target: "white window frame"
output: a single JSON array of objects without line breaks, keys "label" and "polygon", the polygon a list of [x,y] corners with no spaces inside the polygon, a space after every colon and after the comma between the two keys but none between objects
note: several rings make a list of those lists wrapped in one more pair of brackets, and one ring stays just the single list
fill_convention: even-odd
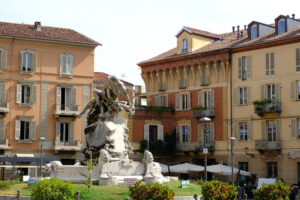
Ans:
[{"label": "white window frame", "polygon": [[191,106],[191,100],[190,95],[192,95],[188,92],[183,92],[185,93],[180,93],[176,94],[176,111],[180,111],[189,110]]},{"label": "white window frame", "polygon": [[247,62],[247,58],[246,56],[242,56],[241,61],[241,71],[242,69],[241,74],[242,77],[241,78],[242,81],[247,80],[248,80],[247,74],[248,70]]},{"label": "white window frame", "polygon": [[[37,86],[33,85],[34,84],[20,83],[22,84],[17,84],[17,94],[16,103],[17,103],[21,106],[31,106],[36,103],[36,100]],[[28,95],[29,92],[29,97]],[[27,96],[26,94],[27,92]]]},{"label": "white window frame", "polygon": [[248,141],[248,123],[246,122],[239,122],[238,124],[239,128],[238,126],[239,136],[239,140],[242,141]]},{"label": "white window frame", "polygon": [[[30,140],[30,121],[24,120],[20,120],[20,140]],[[26,126],[24,131],[24,127],[22,132],[22,124]],[[28,133],[26,133],[27,131],[28,129]],[[23,139],[22,137],[23,134]]]},{"label": "white window frame", "polygon": [[210,107],[214,107],[210,104],[212,104],[211,99],[211,92],[209,91],[204,91],[203,94],[203,100],[204,98],[203,106],[207,109],[212,108]]},{"label": "white window frame", "polygon": [[64,77],[64,76],[68,77],[72,77],[73,73],[74,57],[74,55],[67,53],[63,54],[61,54],[60,57],[60,76]]},{"label": "white window frame", "polygon": [[188,51],[188,41],[185,37],[182,41],[182,50],[181,48],[182,52],[183,53]]},{"label": "white window frame", "polygon": [[248,105],[248,87],[240,87],[239,90],[239,98],[240,96],[239,101],[239,105]]},{"label": "white window frame", "polygon": [[[22,58],[22,69],[20,69],[24,72],[32,72],[32,61],[33,57],[32,53],[28,52],[23,52],[22,56],[21,60]],[[29,59],[30,57],[30,61]]]},{"label": "white window frame", "polygon": [[272,100],[272,104],[275,104],[276,102],[276,88],[275,84],[266,84],[266,99],[270,99]]},{"label": "white window frame", "polygon": [[270,142],[274,142],[278,140],[278,132],[277,128],[278,130],[277,124],[275,120],[270,120],[266,121],[266,131],[267,141]]},{"label": "white window frame", "polygon": [[[27,142],[31,143],[31,142],[36,140],[36,122],[32,120],[34,118],[32,117],[26,116],[22,116],[17,120],[15,122],[15,139],[19,142]],[[25,126],[28,126],[28,135],[26,138],[26,132],[23,131],[27,131],[22,128],[22,124],[25,124]],[[21,138],[22,134],[24,136]]]},{"label": "white window frame", "polygon": [[[265,62],[266,70],[266,76],[271,76],[275,75],[275,56],[274,52],[269,52],[271,53],[267,53],[265,54],[265,58],[266,64]],[[273,60],[272,58],[273,56]]]},{"label": "white window frame", "polygon": [[182,110],[188,110],[188,95],[186,92],[185,94],[181,94],[181,97],[180,97],[182,100],[182,105],[181,106]]},{"label": "white window frame", "polygon": [[163,94],[165,95],[159,95],[154,97],[155,99],[155,106],[159,106],[168,107],[168,94]]},{"label": "white window frame", "polygon": [[[63,121],[61,122],[60,123],[60,134],[59,143],[62,145],[68,145],[70,136],[70,122],[67,122]],[[67,129],[67,133],[66,131]],[[65,139],[67,138],[67,140]],[[67,137],[66,136],[67,134]]]},{"label": "white window frame", "polygon": [[188,141],[189,139],[189,134],[192,134],[190,133],[189,133],[189,129],[188,125],[181,125],[181,129],[180,136],[182,137],[181,141],[183,142],[181,143],[190,142]]}]

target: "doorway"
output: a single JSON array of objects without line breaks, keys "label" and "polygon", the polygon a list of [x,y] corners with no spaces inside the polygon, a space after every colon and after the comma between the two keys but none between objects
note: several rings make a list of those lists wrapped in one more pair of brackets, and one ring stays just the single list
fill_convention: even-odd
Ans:
[{"label": "doorway", "polygon": [[152,153],[154,151],[155,145],[156,140],[157,142],[158,133],[158,129],[157,125],[149,125],[149,149]]}]

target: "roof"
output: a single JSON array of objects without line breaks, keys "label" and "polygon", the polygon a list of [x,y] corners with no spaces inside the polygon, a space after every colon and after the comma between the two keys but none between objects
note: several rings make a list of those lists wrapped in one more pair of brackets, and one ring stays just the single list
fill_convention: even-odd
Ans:
[{"label": "roof", "polygon": [[[98,83],[103,84],[110,75],[103,72],[94,72],[94,78],[93,82],[96,83]],[[126,86],[134,86],[134,84],[128,82],[123,80],[119,80]]]},{"label": "roof", "polygon": [[72,43],[96,46],[101,44],[71,29],[54,27],[46,26],[40,26],[40,31],[36,29],[34,24],[21,24],[4,22],[0,22],[0,36],[12,37],[19,38],[39,40],[54,41]]},{"label": "roof", "polygon": [[221,38],[219,34],[217,34],[201,30],[189,27],[184,26],[176,35],[177,38],[183,31],[187,31],[188,33],[202,36],[211,38],[215,39],[219,39]]}]

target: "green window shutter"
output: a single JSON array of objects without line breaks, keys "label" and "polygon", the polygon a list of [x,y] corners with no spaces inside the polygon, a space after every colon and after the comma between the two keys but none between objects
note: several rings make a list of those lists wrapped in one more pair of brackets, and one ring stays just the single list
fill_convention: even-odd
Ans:
[{"label": "green window shutter", "polygon": [[267,53],[266,56],[266,74],[267,76],[270,75],[270,70],[269,57],[269,53]]},{"label": "green window shutter", "polygon": [[37,92],[37,86],[33,85],[31,87],[31,92],[30,96],[31,100],[31,104],[36,104]]},{"label": "green window shutter", "polygon": [[261,136],[262,140],[266,140],[266,121],[265,120],[261,120]]},{"label": "green window shutter", "polygon": [[238,80],[242,80],[242,57],[239,57],[238,60]]},{"label": "green window shutter", "polygon": [[20,121],[19,120],[15,120],[15,140],[20,140]]},{"label": "green window shutter", "polygon": [[75,146],[75,132],[74,123],[70,122],[69,125],[70,128],[69,133],[69,144],[73,146]]},{"label": "green window shutter", "polygon": [[4,120],[0,120],[0,142],[1,144],[3,140],[4,142],[6,138],[5,137],[5,121]]},{"label": "green window shutter", "polygon": [[239,130],[238,124],[240,124],[238,122],[234,122],[233,124],[232,122],[232,127],[233,125],[232,129],[233,133],[232,131],[232,136],[236,138],[236,140],[239,140],[240,139]]},{"label": "green window shutter", "polygon": [[264,100],[265,98],[265,85],[264,84],[260,86],[260,92],[261,100]]},{"label": "green window shutter", "polygon": [[276,83],[275,85],[275,89],[276,103],[279,103],[280,101],[280,83]]},{"label": "green window shutter", "polygon": [[61,87],[57,87],[56,90],[56,104],[59,105],[61,104]]},{"label": "green window shutter", "polygon": [[66,74],[66,66],[67,68],[66,63],[66,54],[61,54],[60,57],[60,74],[62,75]]},{"label": "green window shutter", "polygon": [[58,140],[59,142],[60,138],[60,129],[61,123],[60,122],[56,122],[56,140]]},{"label": "green window shutter", "polygon": [[212,89],[210,92],[210,108],[215,108],[215,98],[214,100],[215,97],[214,92],[216,92]]},{"label": "green window shutter", "polygon": [[252,103],[251,89],[251,87],[247,87],[247,94],[248,100],[247,98],[248,104],[249,105],[253,104]]},{"label": "green window shutter", "polygon": [[21,103],[22,89],[22,85],[21,84],[17,84],[16,100],[16,103]]},{"label": "green window shutter", "polygon": [[281,121],[282,120],[278,119],[276,121],[276,129],[277,133],[276,131],[276,137],[277,139],[275,140],[280,140],[281,138]]},{"label": "green window shutter", "polygon": [[296,139],[297,137],[297,119],[296,118],[292,118],[291,121],[291,135],[292,139]]},{"label": "green window shutter", "polygon": [[297,94],[296,96],[297,89],[296,85],[297,87],[297,82],[295,81],[291,81],[290,87],[291,86],[290,88],[291,92],[290,90],[291,99],[292,101],[296,101],[297,99]]},{"label": "green window shutter", "polygon": [[187,108],[188,110],[191,109],[191,94],[189,91],[187,94]]},{"label": "green window shutter", "polygon": [[77,105],[76,102],[76,88],[72,87],[74,88],[71,88],[71,106],[75,107]]},{"label": "green window shutter", "polygon": [[5,49],[1,49],[0,54],[1,52],[0,59],[1,63],[0,64],[1,70],[5,70],[7,65],[7,51]]},{"label": "green window shutter", "polygon": [[188,142],[191,142],[192,140],[192,129],[190,125],[187,126],[188,130],[188,133],[187,138]]},{"label": "green window shutter", "polygon": [[147,124],[145,125],[144,126],[144,139],[148,141],[149,141],[149,125]]},{"label": "green window shutter", "polygon": [[30,139],[34,141],[36,140],[36,122],[32,121],[30,123]]},{"label": "green window shutter", "polygon": [[37,54],[38,53],[34,52],[32,54],[32,72],[35,72],[36,71],[37,63]]},{"label": "green window shutter", "polygon": [[158,140],[162,140],[163,141],[164,140],[164,136],[163,127],[162,125],[158,125]]},{"label": "green window shutter", "polygon": [[248,123],[247,121],[247,125],[248,131],[247,129],[248,133],[248,140],[251,140],[252,138],[252,123],[250,120]]},{"label": "green window shutter", "polygon": [[5,83],[4,82],[0,82],[0,102],[1,106],[4,106],[6,102],[6,92]]},{"label": "green window shutter", "polygon": [[204,141],[204,125],[203,124],[199,124],[198,127],[198,142],[203,143]]},{"label": "green window shutter", "polygon": [[274,53],[270,53],[270,75],[274,75],[275,73],[275,66]]},{"label": "green window shutter", "polygon": [[67,69],[66,73],[69,75],[72,75],[73,67],[73,55],[67,55],[66,59],[67,57],[67,64],[66,71]]},{"label": "green window shutter", "polygon": [[247,69],[247,80],[251,80],[252,76],[252,56],[248,56],[246,57]]},{"label": "green window shutter", "polygon": [[239,97],[238,93],[238,91],[239,93],[238,88],[234,88],[233,90],[232,103],[234,105],[238,105],[239,100],[238,95]]}]

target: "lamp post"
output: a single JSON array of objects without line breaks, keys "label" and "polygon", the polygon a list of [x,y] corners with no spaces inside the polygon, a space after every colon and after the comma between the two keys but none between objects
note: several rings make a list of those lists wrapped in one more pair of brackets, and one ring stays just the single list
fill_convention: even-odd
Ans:
[{"label": "lamp post", "polygon": [[40,178],[42,175],[42,167],[43,153],[43,141],[47,139],[44,137],[40,137],[41,146],[40,151],[40,173],[39,171]]},{"label": "lamp post", "polygon": [[233,143],[235,139],[236,141],[236,138],[234,137],[230,137],[231,145],[231,160],[232,166],[231,171],[232,169],[232,175],[231,173],[232,177],[232,186],[234,183],[234,158]]},{"label": "lamp post", "polygon": [[204,181],[207,181],[207,155],[208,151],[206,147],[207,131],[206,122],[210,122],[211,120],[211,119],[207,117],[203,117],[198,121],[204,122],[204,146],[203,150],[204,156]]}]

